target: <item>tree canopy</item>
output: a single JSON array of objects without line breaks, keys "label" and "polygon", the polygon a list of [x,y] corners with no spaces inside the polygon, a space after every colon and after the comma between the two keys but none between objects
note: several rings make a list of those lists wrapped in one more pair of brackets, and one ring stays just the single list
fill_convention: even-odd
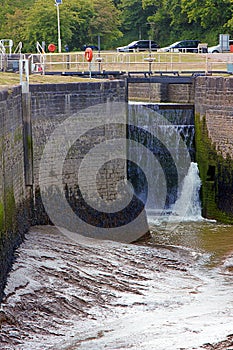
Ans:
[{"label": "tree canopy", "polygon": [[[63,4],[59,5],[62,50],[66,44],[72,50],[80,50],[84,44],[98,44],[98,35],[101,39],[101,48],[107,49],[122,45],[134,40],[151,38],[161,46],[166,45],[178,40],[187,39],[198,39],[211,45],[217,43],[219,34],[228,33],[233,38],[233,0],[63,0]],[[13,0],[0,0],[0,39],[12,39],[16,46],[19,41],[23,42],[24,51],[35,52],[37,41],[56,44],[58,40],[57,25],[57,10],[54,0]]]}]

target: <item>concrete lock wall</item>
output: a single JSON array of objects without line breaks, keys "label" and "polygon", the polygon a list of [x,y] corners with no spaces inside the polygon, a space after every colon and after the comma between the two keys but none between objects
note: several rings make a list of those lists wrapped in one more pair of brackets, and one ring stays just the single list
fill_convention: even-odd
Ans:
[{"label": "concrete lock wall", "polygon": [[[48,223],[49,219],[44,210],[40,195],[38,183],[40,160],[44,147],[52,132],[70,116],[76,113],[77,119],[77,124],[85,123],[85,119],[79,120],[78,111],[102,103],[106,104],[112,101],[124,103],[126,96],[125,81],[108,81],[110,82],[46,85],[30,85],[30,92],[21,94],[21,86],[0,90],[0,154],[1,158],[0,167],[0,263],[1,267],[0,276],[0,299],[1,299],[7,274],[12,264],[14,250],[21,242],[30,225]],[[64,187],[67,183],[70,195],[76,182],[76,167],[72,165],[78,163],[90,145],[92,139],[98,138],[98,142],[111,138],[112,130],[103,126],[91,134],[87,141],[83,139],[74,145],[64,164]],[[112,199],[117,194],[112,185],[124,178],[126,173],[125,162],[119,162],[106,168],[102,168],[97,183],[98,189],[103,197]],[[125,138],[125,128],[121,126],[115,132]]]},{"label": "concrete lock wall", "polygon": [[[92,106],[91,113],[94,113],[94,118],[99,119],[104,112],[103,108],[108,108],[107,106],[111,101],[120,102],[125,102],[126,94],[125,85],[124,81],[108,81],[110,82],[91,83],[48,85],[34,85],[30,87],[31,99],[31,122],[33,145],[33,167],[35,200],[34,217],[35,223],[49,222],[47,217],[45,216],[40,194],[38,181],[40,161],[44,147],[50,136],[55,129],[63,137],[63,128],[59,129],[62,124],[68,117],[77,115],[77,125],[79,125],[80,129],[84,127],[89,116],[89,111]],[[73,201],[77,196],[78,169],[83,157],[90,148],[104,140],[111,138],[112,131],[104,125],[97,128],[90,124],[89,131],[73,144],[64,160],[63,173],[63,181]],[[102,197],[109,199],[113,199],[117,193],[114,189],[113,183],[117,183],[121,179],[125,178],[126,171],[125,162],[118,160],[117,164],[101,168],[102,173],[97,180],[97,185]],[[119,126],[118,130],[114,132],[125,137],[125,127]],[[94,188],[96,184],[86,181],[86,188],[90,192],[92,187]],[[73,127],[70,125],[66,131],[72,138],[72,131]],[[100,104],[100,111],[96,108]],[[77,112],[84,111],[82,114]],[[111,167],[114,167],[114,173]],[[56,155],[54,161],[56,163]]]},{"label": "concrete lock wall", "polygon": [[202,181],[202,190],[203,212],[204,216],[211,219],[215,219],[224,222],[233,224],[233,101],[232,97],[233,91],[233,79],[230,77],[198,77],[195,81],[195,121],[196,143],[196,155]]},{"label": "concrete lock wall", "polygon": [[199,167],[202,184],[201,192],[203,211],[203,215],[208,218],[217,220],[228,223],[233,223],[233,135],[233,102],[232,98],[233,88],[233,79],[230,77],[221,77],[202,76],[193,78],[193,82],[189,84],[152,83],[148,78],[146,83],[130,84],[129,89],[129,100],[142,100],[150,102],[189,103],[194,104],[195,112],[195,138],[196,158]]},{"label": "concrete lock wall", "polygon": [[149,102],[154,102],[187,103],[194,103],[194,84],[183,84],[161,83],[157,83],[149,82],[148,78],[148,82],[135,84],[129,84],[128,95],[129,99],[141,101],[141,100]]},{"label": "concrete lock wall", "polygon": [[7,90],[0,91],[0,154],[1,158],[0,167],[0,264],[1,268],[0,279],[0,298],[2,295],[3,288],[5,281],[6,275],[12,263],[13,253],[16,246],[21,243],[24,234],[27,230],[29,225],[30,199],[30,194],[25,186],[24,167],[23,131],[21,87],[14,87]]},{"label": "concrete lock wall", "polygon": [[[48,223],[49,219],[44,210],[40,195],[38,180],[40,161],[44,147],[53,131],[57,129],[69,116],[77,114],[77,122],[80,126],[86,123],[85,114],[78,116],[77,112],[89,107],[112,101],[124,102],[129,92],[129,98],[133,93],[138,100],[154,93],[158,101],[192,103],[195,99],[196,153],[202,181],[203,213],[207,218],[214,218],[224,222],[233,223],[233,171],[232,167],[233,149],[233,119],[232,106],[233,78],[197,77],[194,84],[182,85],[173,85],[134,84],[130,85],[128,92],[124,81],[112,81],[96,83],[88,83],[52,84],[30,85],[30,94],[21,94],[21,87],[14,87],[0,91],[0,153],[1,157],[0,168],[0,261],[1,265],[0,282],[0,296],[1,298],[6,277],[12,262],[14,249],[22,240],[30,225]],[[125,138],[125,129],[121,127],[112,129],[112,126],[94,128],[90,125],[91,132],[85,135],[78,141],[74,143],[64,161],[63,184],[67,186],[71,202],[76,200],[77,194],[77,168],[84,154],[95,144],[117,135]],[[125,162],[117,160],[107,167],[103,166],[98,174],[97,183],[97,189],[105,199],[114,199],[117,193],[114,186],[117,182],[125,177]]]}]

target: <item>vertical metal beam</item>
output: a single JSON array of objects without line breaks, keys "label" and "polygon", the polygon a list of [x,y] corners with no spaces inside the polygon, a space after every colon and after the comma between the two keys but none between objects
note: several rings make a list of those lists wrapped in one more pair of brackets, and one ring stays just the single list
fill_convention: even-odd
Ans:
[{"label": "vertical metal beam", "polygon": [[31,95],[29,91],[29,60],[25,59],[20,59],[19,62],[20,79],[20,83],[22,87],[22,108],[23,130],[23,135],[24,157],[25,184],[27,186],[33,186],[33,160],[32,137],[31,114]]},{"label": "vertical metal beam", "polygon": [[58,52],[61,53],[61,42],[60,27],[60,16],[59,9],[59,5],[58,3],[56,4],[57,10],[57,19],[58,35]]}]

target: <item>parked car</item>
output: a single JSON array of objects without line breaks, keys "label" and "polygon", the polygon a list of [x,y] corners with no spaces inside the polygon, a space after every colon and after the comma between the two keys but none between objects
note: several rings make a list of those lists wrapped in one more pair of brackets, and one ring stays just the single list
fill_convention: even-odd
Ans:
[{"label": "parked car", "polygon": [[91,48],[93,50],[99,50],[98,46],[92,45],[84,45],[82,48],[83,51],[87,50],[85,49],[87,48]]},{"label": "parked car", "polygon": [[117,47],[117,52],[129,52],[144,51],[149,50],[151,47],[151,50],[157,51],[159,47],[157,43],[155,41],[151,40],[137,40],[139,41],[134,41],[129,44],[125,46],[119,47]]},{"label": "parked car", "polygon": [[233,44],[233,40],[229,40],[229,45],[226,47],[225,47],[220,44],[213,46],[208,48],[208,53],[219,53],[230,52],[231,48],[230,48]]},{"label": "parked car", "polygon": [[198,52],[198,46],[200,42],[199,40],[183,40],[174,43],[169,46],[165,47],[159,49],[158,52]]}]

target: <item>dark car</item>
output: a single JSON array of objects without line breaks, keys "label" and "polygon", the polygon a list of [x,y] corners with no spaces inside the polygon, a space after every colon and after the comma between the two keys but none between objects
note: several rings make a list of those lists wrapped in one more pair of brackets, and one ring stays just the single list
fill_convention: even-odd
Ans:
[{"label": "dark car", "polygon": [[199,40],[183,40],[174,43],[169,46],[161,48],[157,51],[162,52],[198,52],[198,46],[200,42]]},{"label": "dark car", "polygon": [[129,45],[121,47],[117,47],[117,51],[120,52],[133,52],[140,51],[153,50],[157,51],[159,47],[157,43],[155,41],[151,40],[137,40],[139,41],[134,41],[129,44]]},{"label": "dark car", "polygon": [[93,50],[99,50],[98,46],[92,45],[84,45],[82,48],[83,51],[87,50],[85,49],[87,48],[91,48]]}]

